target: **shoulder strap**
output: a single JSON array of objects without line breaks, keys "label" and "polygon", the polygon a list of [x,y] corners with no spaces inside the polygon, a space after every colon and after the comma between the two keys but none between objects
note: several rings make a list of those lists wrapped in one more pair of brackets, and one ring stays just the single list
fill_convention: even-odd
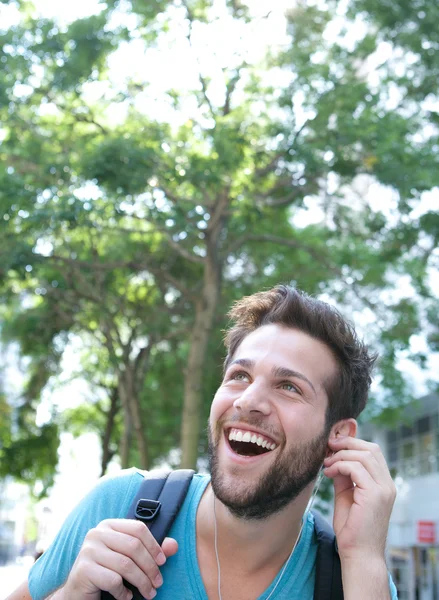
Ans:
[{"label": "shoulder strap", "polygon": [[323,517],[317,512],[313,512],[315,531],[318,545],[317,552],[315,581],[314,600],[343,600],[343,592],[340,560],[335,535],[333,529]]},{"label": "shoulder strap", "polygon": [[[156,540],[161,545],[183,503],[195,471],[187,469],[173,471],[159,471],[150,473],[146,475],[127,513],[126,518],[135,518],[141,520],[147,524]],[[142,600],[143,598],[136,588],[125,582],[126,586],[133,592],[133,600]],[[106,592],[101,592],[101,600],[109,600],[114,597]],[[149,510],[150,505],[153,509]],[[146,511],[148,515],[144,516]]]},{"label": "shoulder strap", "polygon": [[[135,518],[144,521],[148,526],[155,539],[161,545],[178,513],[185,498],[194,473],[194,470],[184,469],[172,471],[160,471],[156,473],[152,473],[144,479],[135,498],[134,499],[127,514],[127,518]],[[154,500],[158,501],[158,510],[149,521],[144,519],[139,509],[141,502],[145,499]]]}]

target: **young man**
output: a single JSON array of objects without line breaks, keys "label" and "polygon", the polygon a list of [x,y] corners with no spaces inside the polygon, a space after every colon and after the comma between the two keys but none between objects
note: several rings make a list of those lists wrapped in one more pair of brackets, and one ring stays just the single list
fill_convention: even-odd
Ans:
[{"label": "young man", "polygon": [[239,301],[229,314],[234,323],[225,338],[227,353],[223,380],[213,400],[209,422],[211,478],[195,474],[185,500],[168,537],[160,547],[142,522],[123,519],[142,480],[142,474],[132,469],[115,478],[105,478],[71,514],[53,544],[31,570],[29,579],[8,600],[99,600],[101,590],[109,591],[117,600],[128,600],[133,595],[123,584],[124,579],[137,587],[145,598],[157,597],[161,600],[309,600],[313,599],[316,552],[312,513],[304,513],[322,463],[325,475],[334,481],[335,502],[334,525],[341,560],[344,600],[395,600],[397,591],[389,580],[385,560],[386,535],[396,490],[379,447],[356,438],[356,418],[366,405],[374,359],[352,329],[334,308],[283,285],[269,291],[256,294]]}]

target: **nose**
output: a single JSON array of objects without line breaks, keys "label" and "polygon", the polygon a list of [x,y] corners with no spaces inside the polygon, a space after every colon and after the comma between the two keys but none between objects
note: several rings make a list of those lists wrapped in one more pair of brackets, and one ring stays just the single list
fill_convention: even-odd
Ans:
[{"label": "nose", "polygon": [[271,412],[271,403],[270,405],[268,390],[263,386],[253,381],[233,403],[234,408],[243,412],[258,412],[267,415]]}]

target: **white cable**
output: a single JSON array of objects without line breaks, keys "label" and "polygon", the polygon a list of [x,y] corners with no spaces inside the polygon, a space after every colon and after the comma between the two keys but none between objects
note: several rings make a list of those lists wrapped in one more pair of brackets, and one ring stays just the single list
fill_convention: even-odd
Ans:
[{"label": "white cable", "polygon": [[217,530],[216,507],[216,497],[214,493],[214,544],[216,557],[217,567],[218,588],[218,592],[219,600],[222,600],[221,591],[221,571],[219,557],[218,553],[217,534]]},{"label": "white cable", "polygon": [[[317,493],[323,477],[323,466],[320,471],[313,491],[304,514],[299,532],[288,558],[284,564],[273,589],[265,600],[269,600],[272,596],[281,581],[287,567],[301,536],[302,530]],[[214,494],[214,543],[217,566],[218,588],[218,594],[219,600],[222,600],[221,589],[221,572],[218,548],[217,526],[216,511],[216,497]]]}]

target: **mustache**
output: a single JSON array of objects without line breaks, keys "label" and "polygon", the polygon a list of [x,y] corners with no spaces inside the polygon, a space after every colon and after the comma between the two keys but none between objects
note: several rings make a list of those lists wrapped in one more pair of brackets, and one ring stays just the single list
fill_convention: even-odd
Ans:
[{"label": "mustache", "polygon": [[279,440],[284,438],[283,434],[276,428],[266,423],[266,417],[258,415],[252,415],[244,416],[237,413],[225,418],[219,419],[216,424],[216,432],[219,433],[224,428],[225,422],[229,426],[237,423],[248,426],[248,427],[257,429],[268,436]]}]

